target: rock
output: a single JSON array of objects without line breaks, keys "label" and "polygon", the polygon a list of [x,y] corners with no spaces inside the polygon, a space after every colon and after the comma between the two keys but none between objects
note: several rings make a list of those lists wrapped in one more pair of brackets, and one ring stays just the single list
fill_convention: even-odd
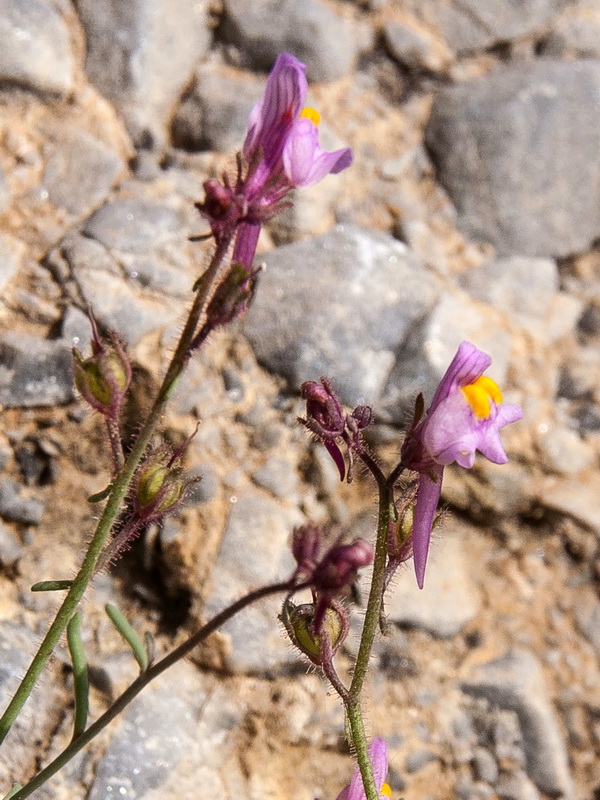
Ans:
[{"label": "rock", "polygon": [[536,443],[541,455],[541,460],[540,464],[546,472],[553,472],[564,475],[575,474],[591,466],[595,461],[595,453],[588,443],[581,438],[577,432],[560,425],[549,425],[547,431],[538,434]]},{"label": "rock", "polygon": [[412,411],[416,395],[422,391],[427,407],[439,382],[453,358],[461,342],[467,339],[492,357],[493,363],[486,373],[503,388],[508,364],[511,341],[501,316],[488,306],[483,306],[471,301],[468,297],[446,293],[433,311],[419,324],[414,325],[402,348],[398,352],[395,365],[389,376],[381,403],[377,407],[378,415],[385,413],[389,421],[404,425],[407,419],[407,412]]},{"label": "rock", "polygon": [[[468,237],[493,243],[501,255],[518,254],[543,257],[563,256],[584,250],[600,234],[600,165],[594,155],[600,145],[600,107],[595,101],[600,75],[599,62],[538,60],[500,68],[483,77],[441,91],[436,98],[426,133],[426,140],[433,152],[437,164],[439,178],[457,207],[459,226]],[[531,158],[532,152],[552,154],[552,159]]]},{"label": "rock", "polygon": [[7,332],[0,337],[0,403],[8,407],[24,407],[61,405],[71,402],[74,398],[72,358],[71,351],[67,344],[60,340],[45,340],[26,333]]},{"label": "rock", "polygon": [[474,752],[473,759],[473,767],[476,779],[487,783],[493,785],[497,782],[499,775],[498,766],[496,760],[490,751],[483,747],[477,747]]},{"label": "rock", "polygon": [[331,379],[343,402],[352,405],[362,402],[375,403],[382,391],[394,362],[395,354],[415,325],[431,308],[437,297],[438,290],[432,278],[424,272],[408,249],[388,235],[366,231],[352,226],[339,226],[329,233],[311,240],[278,248],[265,256],[267,268],[259,280],[259,287],[251,312],[245,320],[244,329],[259,359],[271,370],[285,376],[296,389],[305,380],[317,380],[322,374]]},{"label": "rock", "polygon": [[4,234],[0,234],[0,291],[4,288],[19,270],[24,250],[25,249],[21,243],[11,237]]},{"label": "rock", "polygon": [[412,70],[426,70],[434,72],[443,71],[448,65],[451,59],[451,54],[446,47],[426,29],[415,24],[410,24],[392,19],[383,24],[383,34],[385,45],[392,58],[402,65]]},{"label": "rock", "polygon": [[443,524],[440,535],[434,535],[429,558],[424,589],[420,590],[416,583],[412,563],[398,570],[394,582],[394,591],[386,594],[386,612],[389,622],[401,626],[415,627],[429,632],[436,637],[449,638],[459,633],[478,613],[481,603],[481,598],[474,584],[465,555],[463,537],[458,521],[452,520]]},{"label": "rock", "polygon": [[10,531],[2,525],[0,525],[0,564],[4,567],[13,567],[19,560],[23,553],[23,549],[21,545]]},{"label": "rock", "polygon": [[591,3],[579,6],[569,4],[561,15],[554,20],[549,31],[541,43],[541,53],[547,57],[559,58],[565,56],[596,59],[600,58],[600,10]]},{"label": "rock", "polygon": [[0,214],[4,213],[9,207],[11,202],[11,192],[6,180],[5,174],[2,168],[0,166]]},{"label": "rock", "polygon": [[61,328],[62,337],[73,346],[77,347],[82,350],[88,347],[92,336],[92,330],[89,318],[78,308],[74,306],[68,306],[64,315]]},{"label": "rock", "polygon": [[561,7],[561,0],[523,0],[519,2],[506,2],[506,0],[488,0],[485,4],[475,0],[414,0],[410,5],[414,7],[418,15],[440,31],[450,46],[459,53],[487,48],[494,44],[532,35],[542,31]]},{"label": "rock", "polygon": [[600,601],[594,598],[588,597],[580,599],[577,606],[575,615],[577,624],[581,632],[588,640],[594,649],[600,660]]},{"label": "rock", "polygon": [[49,143],[46,148],[46,162],[43,183],[52,203],[79,217],[85,216],[102,202],[125,167],[124,162],[115,151],[103,142],[84,131],[74,129],[65,131],[62,137]]},{"label": "rock", "polygon": [[406,771],[410,774],[418,772],[427,765],[437,760],[436,754],[427,750],[420,750],[409,753],[406,759]]},{"label": "rock", "polygon": [[20,486],[15,482],[5,478],[0,481],[0,517],[8,521],[20,522],[25,524],[34,525],[39,525],[42,517],[45,506],[44,502],[36,498],[30,498],[21,496],[20,491]]},{"label": "rock", "polygon": [[207,4],[203,1],[191,3],[186,0],[132,0],[124,4],[118,0],[77,0],[77,8],[86,33],[87,47],[86,70],[92,82],[115,106],[123,118],[136,146],[151,149],[164,146],[166,137],[165,126],[178,97],[190,80],[195,63],[206,54],[209,43],[209,34],[206,25]]},{"label": "rock", "polygon": [[70,233],[50,256],[51,266],[62,282],[73,278],[84,300],[92,304],[97,318],[102,324],[118,332],[129,345],[137,344],[147,333],[177,322],[182,314],[182,297],[188,296],[196,275],[196,267],[190,255],[188,215],[191,211],[180,197],[170,197],[162,201],[146,198],[120,197],[104,205],[85,222],[82,234]]},{"label": "rock", "polygon": [[502,800],[539,800],[540,795],[534,784],[528,778],[524,772],[520,771],[513,773],[502,775],[496,787],[497,796]]},{"label": "rock", "polygon": [[[143,696],[135,699],[122,715],[105,752],[95,770],[94,781],[89,794],[90,800],[104,800],[108,797],[124,795],[133,800],[154,797],[176,797],[180,800],[205,800],[228,795],[227,765],[235,742],[234,733],[243,712],[221,684],[211,684],[188,663],[183,662],[170,669],[161,679],[144,690]],[[240,797],[248,793],[240,786]],[[235,782],[235,767],[232,771]]]},{"label": "rock", "polygon": [[240,76],[237,72],[233,74],[225,70],[212,67],[202,67],[197,71],[194,85],[190,93],[183,100],[176,113],[173,123],[173,142],[175,146],[190,150],[215,150],[228,153],[233,153],[240,150],[246,135],[250,111],[261,97],[264,89],[264,79],[257,79],[250,75]]},{"label": "rock", "polygon": [[0,38],[2,45],[0,52],[0,81],[12,83],[43,94],[66,95],[72,90],[74,78],[74,62],[66,24],[50,0],[0,0]]},{"label": "rock", "polygon": [[[213,570],[213,590],[204,613],[207,619],[253,588],[289,577],[294,567],[289,543],[293,527],[301,522],[298,512],[282,505],[256,490],[242,489],[232,505],[220,551]],[[300,656],[292,650],[283,635],[277,616],[281,608],[281,596],[267,599],[244,610],[220,629],[230,642],[227,652],[227,668],[234,672],[247,672],[272,675],[291,665],[300,663]]]},{"label": "rock", "polygon": [[600,536],[600,510],[597,499],[600,495],[600,477],[594,469],[586,474],[568,478],[549,477],[539,487],[539,502],[545,507],[572,518],[577,522],[585,527],[590,529]]},{"label": "rock", "polygon": [[527,774],[541,791],[552,796],[573,796],[573,789],[565,745],[554,710],[548,698],[542,668],[533,654],[525,649],[515,649],[500,658],[478,667],[469,679],[462,684],[463,690],[472,696],[483,697],[501,708],[516,712],[521,728],[526,758]]},{"label": "rock", "polygon": [[[60,710],[65,699],[59,696],[59,682],[51,669],[47,669],[42,672],[35,689],[33,710],[30,703],[17,718],[10,735],[3,744],[3,756],[0,762],[0,784],[4,787],[10,787],[14,781],[25,776],[35,774],[39,768],[35,750],[30,743],[55,735],[61,717]],[[0,623],[0,695],[2,699],[0,710],[3,711],[17,688],[35,651],[36,634],[23,626],[3,619]]]},{"label": "rock", "polygon": [[297,496],[298,486],[298,476],[295,465],[287,458],[277,455],[273,455],[267,459],[263,465],[252,474],[253,480],[260,486],[268,490],[275,496],[285,500],[287,498],[290,502]]},{"label": "rock", "polygon": [[557,265],[554,260],[514,257],[495,260],[482,268],[466,273],[461,282],[463,286],[472,296],[484,301],[507,314],[519,325],[548,345],[573,331],[582,313],[582,303],[575,297],[559,290],[559,278]]},{"label": "rock", "polygon": [[343,77],[349,73],[358,57],[359,43],[357,34],[348,20],[318,0],[303,0],[302,4],[291,0],[226,0],[223,33],[228,40],[239,48],[243,65],[253,69],[269,70],[278,54],[285,51],[293,54],[307,65],[307,75],[310,81],[332,81]]}]

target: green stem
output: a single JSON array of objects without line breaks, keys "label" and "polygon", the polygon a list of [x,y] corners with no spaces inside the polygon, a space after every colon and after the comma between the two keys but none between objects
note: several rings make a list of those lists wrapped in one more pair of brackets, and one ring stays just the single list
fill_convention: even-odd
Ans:
[{"label": "green stem", "polygon": [[99,733],[153,680],[174,664],[189,654],[197,645],[243,609],[252,603],[272,594],[292,591],[293,588],[299,589],[303,587],[292,587],[288,581],[262,587],[249,593],[225,609],[169,654],[140,675],[95,722],[67,747],[45,768],[28,783],[11,796],[11,800],[23,800],[28,797],[55,774]]},{"label": "green stem", "polygon": [[379,617],[384,587],[389,528],[392,500],[391,490],[385,481],[380,481],[379,486],[379,503],[377,537],[371,584],[360,643],[355,665],[353,677],[349,691],[351,698],[358,700],[362,691],[368,669],[371,652],[375,636],[379,626]]},{"label": "green stem", "polygon": [[361,774],[367,800],[380,800],[380,796],[375,783],[372,766],[368,751],[368,746],[361,707],[359,701],[350,699],[346,706],[346,712],[354,745],[355,753]]},{"label": "green stem", "polygon": [[189,350],[201,317],[210,298],[212,285],[227,254],[231,240],[220,242],[210,263],[200,282],[183,331],[152,409],[140,431],[120,473],[113,483],[109,497],[79,571],[57,614],[30,665],[14,696],[0,719],[0,744],[3,742],[33,689],[40,675],[77,607],[95,571],[96,565],[122,507],[137,468],[163,415],[168,400],[182,371],[185,367],[189,358]]}]

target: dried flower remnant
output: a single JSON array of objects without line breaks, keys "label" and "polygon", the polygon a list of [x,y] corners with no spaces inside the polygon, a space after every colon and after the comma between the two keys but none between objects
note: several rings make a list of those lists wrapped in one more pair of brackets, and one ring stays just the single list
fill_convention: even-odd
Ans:
[{"label": "dried flower remnant", "polygon": [[426,415],[422,418],[422,397],[418,401],[414,420],[403,444],[401,458],[402,466],[420,472],[414,515],[412,535],[415,569],[419,588],[423,587],[426,564],[432,528],[440,495],[444,466],[454,462],[465,468],[472,468],[477,450],[494,463],[502,464],[508,461],[499,436],[499,429],[522,418],[522,409],[516,404],[502,405],[502,394],[497,384],[483,373],[491,365],[491,358],[468,342],[463,341],[438,387]]}]

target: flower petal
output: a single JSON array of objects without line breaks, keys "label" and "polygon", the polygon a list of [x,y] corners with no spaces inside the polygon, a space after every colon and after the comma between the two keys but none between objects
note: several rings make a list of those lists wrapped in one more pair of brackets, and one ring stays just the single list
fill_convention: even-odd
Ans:
[{"label": "flower petal", "polygon": [[415,571],[418,585],[422,590],[424,583],[424,578],[432,527],[441,491],[443,467],[440,467],[436,473],[437,480],[432,480],[428,474],[420,474],[419,480],[416,505],[415,506],[412,537]]},{"label": "flower petal", "polygon": [[458,387],[465,386],[477,380],[492,363],[492,359],[469,342],[463,341],[459,347],[457,352],[438,386],[431,403],[429,411],[432,411]]},{"label": "flower petal", "polygon": [[246,160],[250,160],[258,148],[262,149],[263,159],[268,165],[273,166],[280,160],[286,139],[291,127],[297,118],[304,104],[308,88],[305,72],[307,67],[290,54],[282,53],[277,58],[267,81],[263,98],[253,109],[249,118],[249,126],[243,150]]},{"label": "flower petal", "polygon": [[[369,755],[373,769],[374,781],[379,792],[384,782],[388,771],[387,748],[385,740],[377,737],[373,739],[369,749]],[[338,796],[337,800],[366,800],[366,797],[360,769],[356,768],[350,783]]]},{"label": "flower petal", "polygon": [[254,257],[261,228],[261,224],[245,223],[240,226],[235,242],[232,258],[232,263],[239,262],[250,271],[251,270]]},{"label": "flower petal", "polygon": [[282,157],[285,172],[287,177],[294,186],[306,186],[316,183],[330,173],[337,173],[349,166],[353,158],[352,151],[348,148],[341,149],[330,153],[322,149],[318,142],[318,128],[309,118],[299,118],[293,126],[285,144]]}]

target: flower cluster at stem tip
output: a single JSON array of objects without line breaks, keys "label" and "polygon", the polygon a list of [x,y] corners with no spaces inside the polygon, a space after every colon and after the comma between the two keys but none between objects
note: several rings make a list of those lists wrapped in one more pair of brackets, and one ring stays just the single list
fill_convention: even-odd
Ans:
[{"label": "flower cluster at stem tip", "polygon": [[413,521],[412,540],[415,569],[419,588],[423,586],[432,527],[440,496],[444,467],[454,462],[467,469],[473,466],[476,450],[493,463],[502,464],[508,460],[500,439],[499,429],[522,418],[522,409],[516,404],[502,404],[502,392],[494,381],[483,374],[491,364],[491,358],[469,342],[463,342],[438,386],[426,415],[422,417],[422,397],[418,398],[414,419],[402,446],[401,461],[403,466],[419,473],[418,489]]},{"label": "flower cluster at stem tip", "polygon": [[344,148],[328,153],[319,144],[318,128],[320,116],[316,110],[305,107],[308,86],[305,74],[306,66],[291,54],[282,53],[277,58],[268,79],[263,97],[250,113],[248,129],[242,152],[243,158],[248,167],[245,176],[240,171],[234,186],[225,175],[222,183],[213,178],[205,182],[205,201],[197,206],[210,223],[212,233],[217,243],[236,234],[232,261],[241,265],[251,271],[261,225],[284,207],[284,198],[292,189],[317,183],[327,175],[339,173],[351,164],[353,157],[351,149]]}]

